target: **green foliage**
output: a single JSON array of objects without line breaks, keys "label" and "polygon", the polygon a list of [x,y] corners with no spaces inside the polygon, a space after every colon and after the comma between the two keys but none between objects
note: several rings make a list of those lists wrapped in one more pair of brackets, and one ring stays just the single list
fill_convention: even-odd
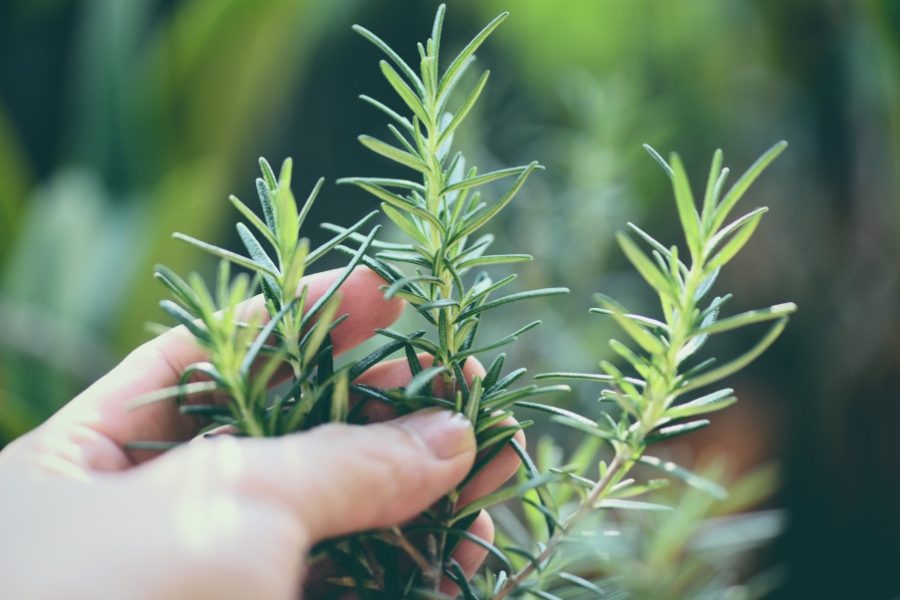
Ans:
[{"label": "green foliage", "polygon": [[[780,142],[767,152],[726,191],[721,151],[715,153],[703,198],[698,204],[678,155],[667,161],[648,147],[670,178],[687,251],[661,243],[636,226],[616,237],[625,257],[660,299],[659,317],[636,315],[603,294],[592,312],[611,317],[630,342],[608,341],[624,368],[602,360],[599,373],[547,373],[537,379],[578,379],[604,383],[599,399],[606,407],[597,419],[558,406],[535,402],[534,397],[568,390],[568,385],[516,385],[527,370],[508,366],[503,353],[488,361],[484,376],[465,377],[468,360],[510,345],[541,322],[531,321],[505,336],[485,341],[477,336],[483,319],[508,310],[510,304],[567,293],[566,287],[506,292],[516,274],[495,279],[483,268],[532,260],[527,254],[489,254],[494,237],[484,230],[518,194],[539,163],[481,173],[453,149],[454,134],[486,87],[487,71],[466,91],[461,86],[476,51],[507,15],[496,17],[441,70],[439,57],[445,7],[439,7],[429,41],[419,45],[419,69],[413,69],[378,36],[359,26],[353,28],[386,55],[379,68],[404,107],[400,112],[366,95],[362,99],[389,116],[392,144],[363,134],[358,140],[372,152],[415,172],[414,178],[353,177],[339,180],[363,189],[380,201],[383,214],[406,236],[401,243],[376,240],[377,226],[366,235],[360,231],[376,212],[349,227],[325,224],[335,236],[313,251],[299,232],[321,187],[321,179],[300,207],[291,192],[292,162],[285,161],[278,176],[264,159],[257,185],[262,218],[234,196],[230,200],[246,221],[236,227],[248,255],[236,253],[179,233],[175,236],[222,259],[214,291],[193,274],[184,280],[163,266],[155,274],[173,295],[160,306],[207,350],[208,360],[188,366],[179,385],[138,398],[134,405],[176,398],[182,412],[207,417],[211,426],[227,425],[240,435],[271,436],[302,430],[330,421],[364,422],[365,404],[377,400],[401,414],[427,407],[444,407],[463,413],[473,423],[479,454],[471,473],[437,505],[408,525],[329,540],[314,548],[313,561],[325,560],[334,567],[327,582],[371,598],[441,597],[441,582],[451,580],[465,598],[574,598],[626,589],[610,578],[622,565],[596,566],[576,543],[584,527],[606,513],[668,514],[673,508],[653,495],[675,478],[718,502],[729,496],[720,483],[666,459],[645,453],[648,446],[707,427],[706,416],[735,402],[731,388],[693,394],[730,376],[761,354],[779,336],[795,306],[789,303],[718,319],[729,294],[705,300],[722,268],[747,244],[765,209],[756,210],[725,224],[741,196],[786,145]],[[427,327],[408,333],[380,329],[386,343],[358,361],[337,369],[328,335],[340,321],[338,288],[358,263],[367,265],[385,280],[384,296],[403,298]],[[532,421],[512,419],[515,408],[546,413],[584,438],[565,465],[539,450],[535,461],[515,438]],[[522,459],[516,482],[464,505],[459,502],[464,486],[506,447]],[[721,365],[695,358],[711,335],[770,321],[770,329],[749,351]],[[351,257],[341,275],[319,298],[311,299],[301,280],[308,267],[333,248]],[[412,378],[403,388],[384,390],[357,383],[359,376],[399,351],[404,353]],[[472,580],[452,556],[463,539],[484,547],[493,561]],[[690,501],[688,517],[672,522],[667,544],[650,562],[666,555],[694,529],[696,501]],[[496,542],[476,538],[468,529],[482,510],[491,510],[500,525]],[[640,481],[628,476],[637,463],[668,478]],[[506,181],[506,189],[494,200],[483,199],[483,192]],[[250,272],[231,277],[232,263]],[[225,394],[225,403],[209,401],[211,393]],[[611,457],[600,459],[603,445],[612,451]]]},{"label": "green foliage", "polygon": [[[354,29],[382,50],[389,61],[381,60],[381,71],[410,114],[406,117],[376,99],[362,97],[390,117],[394,145],[366,135],[359,141],[373,152],[414,171],[419,180],[356,177],[340,181],[361,187],[382,202],[382,211],[409,239],[407,243],[385,245],[365,262],[387,280],[386,294],[404,298],[436,331],[436,339],[388,332],[392,341],[379,352],[381,357],[405,342],[414,378],[405,391],[371,394],[402,412],[428,405],[452,406],[473,420],[481,449],[490,458],[504,445],[513,445],[523,458],[522,481],[463,507],[456,506],[459,490],[452,491],[438,508],[422,517],[432,532],[425,546],[433,550],[428,570],[416,559],[408,581],[426,586],[436,595],[440,572],[459,586],[465,597],[502,598],[523,592],[542,597],[557,597],[558,582],[552,594],[542,588],[557,575],[571,587],[594,590],[595,584],[581,576],[562,571],[557,554],[577,523],[597,509],[665,510],[669,507],[624,498],[647,492],[647,486],[624,478],[638,460],[722,500],[727,494],[723,488],[681,466],[643,453],[646,446],[706,427],[708,420],[688,418],[719,410],[735,400],[728,389],[683,402],[682,395],[730,376],[764,351],[781,332],[794,305],[786,304],[717,321],[718,311],[728,297],[716,297],[703,307],[700,303],[714,283],[720,268],[735,256],[753,232],[763,211],[759,209],[723,227],[728,214],[755,178],[784,148],[783,142],[770,149],[722,196],[727,169],[721,169],[722,153],[716,152],[700,212],[679,158],[674,154],[670,164],[648,148],[670,176],[691,264],[680,260],[677,247],[667,248],[636,227],[631,226],[651,248],[643,251],[629,235],[617,237],[627,258],[660,298],[663,321],[629,313],[616,302],[601,296],[598,312],[612,316],[641,353],[614,339],[609,343],[635,373],[629,376],[605,360],[597,379],[610,384],[600,397],[618,406],[597,422],[561,408],[524,401],[526,397],[556,389],[531,386],[509,391],[502,384],[503,354],[469,387],[461,376],[465,359],[510,343],[537,321],[502,339],[477,346],[475,340],[481,318],[491,310],[515,301],[565,292],[561,289],[525,291],[490,300],[488,296],[515,279],[514,274],[496,281],[481,271],[467,287],[464,278],[471,267],[531,259],[526,255],[487,255],[493,237],[488,233],[470,242],[469,237],[484,227],[514,198],[538,163],[480,174],[475,167],[467,168],[462,154],[451,152],[453,134],[483,90],[489,73],[483,73],[471,89],[458,95],[464,98],[456,112],[447,111],[450,97],[478,47],[506,16],[505,12],[488,24],[441,73],[438,63],[444,7],[439,8],[430,40],[419,45],[420,65],[418,73],[374,33],[358,26]],[[609,462],[601,462],[598,480],[564,471],[541,473],[512,438],[518,427],[502,426],[514,406],[553,413],[554,419],[610,443],[615,453]],[[523,499],[526,510],[538,510],[546,521],[547,540],[492,546],[490,552],[507,568],[495,575],[489,569],[471,585],[451,559],[449,540],[462,538],[477,512],[516,498]],[[714,369],[709,362],[685,368],[710,335],[754,323],[775,320],[768,334],[747,353]],[[370,555],[394,562],[389,540],[369,541],[354,548],[353,540],[329,548],[358,563],[363,574]],[[578,489],[580,501],[565,515],[549,487],[561,478]],[[349,576],[339,580],[356,591],[379,589],[390,598],[387,585],[368,576]],[[497,201],[483,202],[479,187],[504,178],[516,178]],[[422,370],[413,355],[416,350],[431,355],[434,367]],[[429,388],[428,382],[440,377],[443,385]]]},{"label": "green foliage", "polygon": [[[233,195],[230,200],[253,229],[239,221],[236,229],[250,256],[244,256],[179,233],[174,236],[221,258],[215,292],[210,291],[196,273],[184,280],[165,266],[158,266],[155,275],[170,291],[174,299],[161,302],[162,309],[189,332],[208,353],[209,359],[186,367],[181,384],[135,399],[135,406],[178,397],[181,412],[209,417],[210,426],[227,425],[240,435],[273,436],[307,429],[324,422],[347,419],[347,369],[335,369],[329,333],[344,319],[336,314],[340,304],[339,288],[359,262],[377,232],[377,225],[365,238],[341,274],[325,292],[313,300],[301,281],[308,266],[358,231],[374,216],[373,212],[311,252],[308,241],[298,234],[323,183],[320,179],[299,210],[291,189],[292,160],[285,161],[277,178],[267,161],[260,159],[262,177],[257,180],[257,190],[264,220]],[[226,394],[225,404],[184,400],[199,393],[208,398],[213,391]],[[274,390],[283,367],[290,367],[290,383]],[[245,272],[231,279],[231,263],[254,273],[252,279]],[[251,297],[262,291],[262,299]],[[201,375],[204,381],[191,381]]]},{"label": "green foliage", "polygon": [[[597,509],[640,510],[669,510],[667,505],[622,499],[648,493],[648,485],[627,477],[636,463],[649,466],[721,501],[728,497],[722,486],[677,464],[645,453],[646,447],[706,427],[710,421],[701,417],[734,403],[733,390],[725,388],[686,400],[688,393],[716,383],[738,371],[762,353],[780,335],[796,305],[788,303],[718,319],[720,308],[731,296],[716,296],[704,302],[720,271],[747,242],[765,209],[756,209],[724,226],[730,211],[762,170],[787,146],[782,141],[770,149],[722,195],[728,169],[722,168],[722,151],[714,155],[700,211],[680,158],[674,153],[668,163],[650,147],[646,148],[669,175],[690,261],[680,260],[678,246],[667,247],[633,224],[628,225],[646,245],[646,251],[627,233],[616,236],[625,256],[659,298],[662,320],[634,314],[606,296],[598,295],[599,307],[590,311],[613,318],[633,347],[612,338],[608,346],[626,363],[629,374],[607,361],[600,362],[600,374],[550,373],[538,377],[549,379],[587,379],[606,383],[599,400],[614,405],[594,423],[581,416],[558,414],[554,420],[608,443],[613,452],[612,459],[599,463],[599,477],[595,480],[580,473],[587,470],[583,459],[570,479],[581,488],[581,501],[562,519],[554,513],[560,527],[535,549],[536,557],[504,582],[492,598],[503,598],[519,590],[552,589],[554,596],[560,592],[559,576],[573,586],[585,583],[576,577],[566,578],[567,560],[556,556],[573,529]],[[697,362],[695,357],[711,335],[768,321],[775,321],[757,344],[743,354],[717,367],[713,358]],[[606,585],[600,579],[592,585]]]},{"label": "green foliage", "polygon": [[[358,177],[339,180],[367,191],[381,202],[382,211],[409,240],[402,244],[372,243],[379,251],[362,260],[386,280],[386,295],[404,298],[435,332],[431,337],[416,332],[406,335],[391,331],[383,332],[391,341],[375,353],[379,360],[403,347],[414,379],[404,390],[383,392],[352,386],[359,394],[390,403],[399,414],[427,406],[450,407],[467,415],[475,427],[480,458],[470,478],[515,437],[528,422],[511,424],[512,408],[532,397],[569,389],[561,385],[511,387],[526,372],[519,368],[502,377],[505,359],[503,353],[490,363],[485,376],[467,382],[463,374],[468,359],[507,346],[541,322],[533,321],[498,339],[480,343],[477,336],[481,321],[493,311],[512,303],[566,293],[566,288],[549,288],[498,294],[515,280],[515,274],[495,280],[481,267],[532,260],[526,254],[489,254],[494,236],[482,230],[514,199],[532,173],[542,167],[536,163],[484,173],[467,165],[462,153],[453,151],[453,136],[483,91],[489,74],[485,71],[469,90],[460,89],[478,48],[506,17],[505,13],[490,22],[442,70],[440,63],[441,37],[445,7],[439,7],[429,41],[419,45],[419,70],[413,69],[377,35],[359,26],[353,28],[385,53],[387,59],[380,62],[381,71],[409,115],[404,116],[380,101],[364,95],[362,99],[390,116],[389,131],[395,139],[392,144],[364,134],[358,140],[371,151],[414,171],[417,180]],[[522,495],[525,490],[540,486],[546,480],[535,473],[524,485],[505,488],[466,506],[458,506],[459,489],[451,491],[434,513],[422,517],[431,531],[425,546],[432,549],[428,568],[417,567],[409,576],[414,585],[437,593],[442,575],[456,581],[462,576],[450,555],[480,510]],[[368,541],[354,550],[350,540],[332,548],[330,552],[344,552],[365,564],[366,556],[374,554],[389,563],[408,546],[386,539]],[[487,202],[482,195],[487,185],[509,179],[513,181],[497,199]],[[368,578],[350,577],[342,580],[355,589],[369,589],[379,583]],[[430,367],[422,369],[417,353],[428,354]],[[462,98],[457,107],[452,110],[453,98]],[[377,361],[363,359],[366,369]],[[503,557],[501,550],[492,548],[491,553]],[[392,597],[382,585],[385,597]]]}]

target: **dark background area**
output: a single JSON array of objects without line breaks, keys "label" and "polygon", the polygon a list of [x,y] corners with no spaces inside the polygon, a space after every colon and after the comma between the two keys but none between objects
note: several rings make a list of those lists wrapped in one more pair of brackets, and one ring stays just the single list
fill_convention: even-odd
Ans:
[{"label": "dark background area", "polygon": [[[801,307],[780,342],[732,383],[742,400],[696,440],[694,452],[725,455],[736,474],[773,461],[781,465],[782,485],[769,504],[787,511],[788,529],[765,553],[764,563],[787,566],[787,580],[776,597],[890,598],[900,594],[896,565],[900,518],[900,3],[889,0],[704,0],[696,2],[475,0],[450,2],[444,40],[457,49],[494,14],[507,9],[513,14],[478,56],[493,78],[461,140],[471,160],[484,170],[537,159],[548,165],[501,221],[498,246],[537,257],[522,273],[523,286],[568,285],[574,291],[567,299],[530,307],[546,321],[543,329],[521,342],[514,358],[534,370],[591,370],[606,354],[607,325],[586,314],[593,292],[601,291],[652,311],[648,297],[612,244],[612,235],[630,219],[669,243],[676,243],[677,223],[666,179],[640,145],[681,153],[698,188],[714,149],[721,146],[733,173],[740,172],[777,139],[792,145],[750,191],[743,207],[770,206],[756,236],[716,285],[735,294],[732,312],[792,299]],[[156,306],[164,291],[150,277],[154,262],[210,274],[212,261],[169,238],[175,230],[229,245],[235,242],[227,193],[251,200],[257,157],[295,157],[295,192],[302,197],[320,175],[329,181],[309,221],[348,223],[374,207],[362,193],[330,183],[344,175],[395,174],[355,142],[356,134],[383,132],[383,118],[356,98],[359,93],[391,98],[377,68],[378,53],[349,29],[363,23],[409,58],[429,30],[436,2],[188,0],[6,0],[0,11],[0,446],[37,424],[148,337],[144,324],[162,317]],[[714,351],[731,355],[752,342],[757,331],[724,340]],[[594,407],[591,398],[576,396],[565,401]],[[497,331],[515,328],[515,313]],[[326,234],[310,228],[314,243]]]}]

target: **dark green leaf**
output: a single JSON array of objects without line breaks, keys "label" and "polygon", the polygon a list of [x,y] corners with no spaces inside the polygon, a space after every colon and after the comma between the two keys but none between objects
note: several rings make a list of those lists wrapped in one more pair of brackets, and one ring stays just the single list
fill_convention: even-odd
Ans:
[{"label": "dark green leaf", "polygon": [[709,421],[705,419],[701,419],[690,422],[666,426],[657,429],[652,433],[646,436],[645,441],[648,445],[677,437],[709,426]]},{"label": "dark green leaf", "polygon": [[568,288],[544,288],[542,289],[532,290],[511,294],[486,303],[468,308],[459,315],[457,319],[462,320],[468,317],[503,305],[512,302],[523,300],[570,293]]}]

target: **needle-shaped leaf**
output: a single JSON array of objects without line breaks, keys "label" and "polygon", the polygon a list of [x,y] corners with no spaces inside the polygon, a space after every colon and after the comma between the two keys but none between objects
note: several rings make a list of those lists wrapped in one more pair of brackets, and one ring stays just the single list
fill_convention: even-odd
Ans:
[{"label": "needle-shaped leaf", "polygon": [[258,262],[225,249],[221,248],[184,234],[178,233],[174,233],[173,237],[191,244],[209,253],[224,259],[255,272],[267,274],[277,278],[279,274],[268,267]]},{"label": "needle-shaped leaf", "polygon": [[557,287],[559,288],[545,288],[521,292],[508,295],[486,303],[471,307],[462,312],[458,317],[461,320],[473,315],[513,302],[524,300],[566,294],[570,293],[568,288]]},{"label": "needle-shaped leaf", "polygon": [[543,168],[538,162],[531,162],[526,168],[517,178],[510,189],[497,201],[488,207],[478,212],[466,221],[460,230],[455,232],[454,237],[454,241],[464,237],[470,235],[479,229],[492,219],[511,201],[524,185],[528,177],[534,170]]},{"label": "needle-shaped leaf", "polygon": [[662,272],[638,247],[626,234],[619,233],[616,237],[625,255],[651,287],[655,289],[658,293],[673,302],[677,302],[673,284],[666,273]]},{"label": "needle-shaped leaf", "polygon": [[455,113],[447,125],[443,127],[440,134],[439,143],[446,141],[455,131],[469,113],[481,94],[489,78],[490,71],[485,71],[479,79],[475,86],[460,107]]},{"label": "needle-shaped leaf", "polygon": [[127,402],[128,409],[131,410],[153,403],[178,397],[202,393],[208,393],[216,390],[219,384],[214,381],[205,381],[189,383],[163,388],[138,396]]},{"label": "needle-shaped leaf", "polygon": [[409,132],[412,132],[413,128],[412,124],[407,118],[402,116],[381,102],[367,95],[360,95],[359,98],[369,104],[380,110],[403,127]]},{"label": "needle-shaped leaf", "polygon": [[444,96],[450,91],[451,85],[454,81],[457,74],[470,59],[491,33],[508,17],[509,13],[505,12],[499,15],[491,21],[465,46],[451,63],[443,74],[438,91],[438,97]]},{"label": "needle-shaped leaf", "polygon": [[310,364],[318,353],[323,342],[328,334],[334,328],[334,318],[340,305],[341,298],[339,293],[335,293],[324,305],[320,311],[317,319],[303,340],[303,360],[305,364]]},{"label": "needle-shaped leaf", "polygon": [[667,440],[707,427],[710,422],[705,419],[701,419],[690,422],[664,426],[657,429],[645,438],[645,444],[651,444]]},{"label": "needle-shaped leaf", "polygon": [[406,151],[400,149],[368,135],[361,135],[358,139],[360,143],[375,153],[420,172],[424,173],[428,173],[428,167],[421,159]]},{"label": "needle-shaped leaf", "polygon": [[605,509],[633,510],[644,511],[649,511],[664,512],[673,510],[671,506],[656,503],[612,498],[600,500],[596,508]]},{"label": "needle-shaped leaf", "polygon": [[422,370],[414,376],[404,388],[404,395],[408,398],[415,396],[428,384],[429,386],[433,379],[448,369],[444,366],[432,366]]},{"label": "needle-shaped leaf", "polygon": [[757,211],[749,215],[748,219],[742,222],[734,235],[726,242],[722,248],[707,264],[707,269],[713,270],[727,264],[743,247],[749,240],[759,223],[764,211]]},{"label": "needle-shaped leaf", "polygon": [[528,169],[528,165],[497,170],[482,174],[469,177],[453,183],[447,186],[442,193],[451,193],[485,185],[492,182],[509,177],[518,176]]},{"label": "needle-shaped leaf", "polygon": [[715,231],[721,226],[734,206],[756,179],[775,158],[782,153],[787,146],[787,141],[780,141],[774,145],[755,161],[751,166],[735,183],[724,196],[716,211],[711,223],[711,230]]},{"label": "needle-shaped leaf", "polygon": [[657,161],[661,167],[662,167],[669,177],[673,177],[673,169],[657,151],[648,144],[643,144],[643,147],[653,159]]},{"label": "needle-shaped leaf", "polygon": [[704,227],[708,227],[711,220],[716,203],[718,199],[716,193],[716,184],[721,174],[723,158],[723,153],[721,149],[717,149],[714,153],[709,172],[704,197],[703,207],[701,213],[701,217]]},{"label": "needle-shaped leaf", "polygon": [[733,393],[733,389],[727,388],[703,396],[692,401],[670,407],[666,412],[666,417],[670,419],[676,419],[690,417],[720,410],[734,404],[737,400]]},{"label": "needle-shaped leaf", "polygon": [[272,334],[286,314],[293,309],[296,301],[292,301],[284,306],[277,314],[273,316],[270,320],[260,331],[254,339],[243,359],[240,366],[239,372],[242,377],[246,377],[250,372],[252,366],[266,341]]},{"label": "needle-shaped leaf", "polygon": [[347,239],[354,235],[361,228],[372,220],[378,213],[378,211],[372,211],[354,224],[350,228],[345,228],[336,235],[308,254],[305,261],[305,266],[308,267],[316,262],[325,255]]},{"label": "needle-shaped leaf", "polygon": [[677,209],[688,246],[692,257],[699,257],[701,247],[700,230],[700,219],[697,213],[696,205],[685,168],[679,156],[673,152],[670,163],[672,170],[671,176]]},{"label": "needle-shaped leaf", "polygon": [[553,474],[544,474],[531,479],[519,486],[509,486],[472,502],[463,507],[454,515],[450,521],[451,525],[472,514],[476,514],[482,510],[513,498],[520,497],[527,491],[547,484],[557,477]]},{"label": "needle-shaped leaf", "polygon": [[667,461],[653,456],[644,455],[638,460],[642,463],[658,469],[683,481],[689,485],[704,492],[717,499],[724,500],[728,498],[728,492],[720,485],[693,472],[671,461]]},{"label": "needle-shaped leaf", "polygon": [[752,324],[777,319],[789,315],[796,311],[797,307],[795,303],[783,303],[766,308],[749,311],[723,319],[714,322],[697,330],[694,335],[715,334],[746,326]]},{"label": "needle-shaped leaf", "polygon": [[235,207],[257,230],[273,247],[277,247],[277,243],[269,227],[245,204],[234,195],[230,195],[229,200]]},{"label": "needle-shaped leaf", "polygon": [[154,268],[154,276],[173,292],[176,298],[184,304],[187,308],[195,313],[201,312],[201,302],[199,298],[192,288],[180,277],[175,272],[163,265],[156,265]]},{"label": "needle-shaped leaf", "polygon": [[740,370],[757,358],[775,341],[787,325],[787,318],[783,317],[774,324],[763,338],[750,350],[739,357],[726,364],[702,373],[686,381],[685,385],[678,389],[677,394],[681,395],[687,392],[710,384],[720,380]]},{"label": "needle-shaped leaf", "polygon": [[390,85],[407,106],[416,116],[423,123],[430,125],[430,119],[421,100],[409,86],[403,81],[399,75],[387,62],[382,60],[379,65],[383,74]]},{"label": "needle-shaped leaf", "polygon": [[475,267],[498,264],[507,264],[523,262],[527,262],[533,260],[533,256],[526,254],[504,254],[500,255],[489,255],[481,256],[462,261],[456,266],[460,271]]},{"label": "needle-shaped leaf", "polygon": [[199,340],[207,343],[211,342],[211,337],[209,332],[204,325],[180,306],[169,300],[164,300],[160,302],[160,307],[180,324],[186,328],[191,334]]},{"label": "needle-shaped leaf", "polygon": [[601,294],[597,294],[596,298],[603,306],[604,313],[611,315],[618,325],[636,342],[646,351],[652,353],[662,353],[665,349],[665,344],[649,330],[647,328],[647,322],[642,319],[636,319],[633,315],[629,315],[620,305],[610,298]]},{"label": "needle-shaped leaf", "polygon": [[367,29],[358,25],[354,25],[352,29],[375,45],[397,66],[420,93],[424,91],[423,83],[415,72],[392,48],[376,35]]},{"label": "needle-shaped leaf", "polygon": [[302,319],[303,326],[307,326],[311,320],[338,289],[345,282],[359,262],[371,243],[381,226],[376,225],[372,230],[366,239],[355,252],[351,259],[341,273],[306,313]]}]

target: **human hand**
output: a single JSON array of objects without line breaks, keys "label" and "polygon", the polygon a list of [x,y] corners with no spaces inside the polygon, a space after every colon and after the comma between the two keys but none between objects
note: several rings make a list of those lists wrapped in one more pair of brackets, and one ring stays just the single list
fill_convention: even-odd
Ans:
[{"label": "human hand", "polygon": [[[185,331],[178,327],[133,351],[122,363],[35,430],[12,443],[0,455],[0,596],[12,598],[283,598],[299,596],[307,550],[317,541],[346,533],[396,525],[415,517],[463,479],[475,459],[474,433],[465,418],[443,411],[424,411],[386,422],[366,426],[326,425],[305,433],[275,439],[199,438],[158,458],[151,453],[126,450],[127,443],[140,440],[192,440],[201,422],[180,413],[172,403],[158,403],[130,412],[129,401],[154,389],[176,384],[185,366],[204,357]],[[340,313],[350,315],[332,334],[336,354],[348,350],[395,320],[403,309],[400,300],[385,301],[379,289],[382,280],[367,269],[357,269],[343,285]],[[515,472],[519,459],[507,448],[471,481],[460,498],[460,506],[494,490]],[[383,363],[365,374],[364,383],[384,388],[400,386],[411,377],[405,360]],[[472,542],[463,542],[454,556],[470,575],[484,559],[486,551]],[[313,300],[325,291],[338,272],[327,272],[304,279]],[[490,541],[494,527],[485,512],[472,524],[472,534]],[[465,368],[467,378],[484,372],[478,362],[470,359]]]}]

